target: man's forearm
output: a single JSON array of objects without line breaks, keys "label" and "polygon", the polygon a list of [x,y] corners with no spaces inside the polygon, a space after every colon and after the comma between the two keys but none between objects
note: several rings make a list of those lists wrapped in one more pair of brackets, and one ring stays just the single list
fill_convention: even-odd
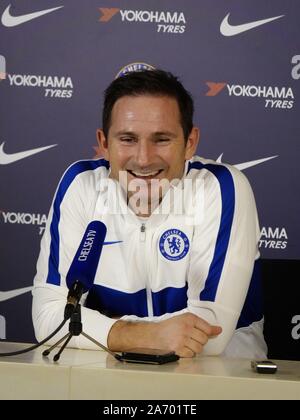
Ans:
[{"label": "man's forearm", "polygon": [[108,336],[108,346],[113,351],[126,351],[133,348],[148,348],[175,351],[180,357],[190,357],[202,351],[209,338],[220,334],[222,330],[220,327],[211,325],[204,320],[191,313],[186,313],[157,323],[147,322],[131,322],[120,320],[113,325]]},{"label": "man's forearm", "polygon": [[109,333],[108,340],[108,347],[113,351],[125,351],[134,348],[156,348],[155,337],[155,332],[157,328],[156,324],[152,323],[144,322],[131,322],[119,320],[114,324]]}]

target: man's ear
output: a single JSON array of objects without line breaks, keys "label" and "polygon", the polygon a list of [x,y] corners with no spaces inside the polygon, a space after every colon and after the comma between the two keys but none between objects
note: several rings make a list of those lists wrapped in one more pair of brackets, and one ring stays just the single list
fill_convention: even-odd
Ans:
[{"label": "man's ear", "polygon": [[198,127],[193,127],[189,135],[185,148],[185,160],[188,160],[192,158],[195,154],[199,143],[200,135],[200,131]]},{"label": "man's ear", "polygon": [[98,144],[99,148],[99,154],[103,156],[106,160],[109,160],[109,156],[107,140],[102,129],[97,129],[96,134]]}]

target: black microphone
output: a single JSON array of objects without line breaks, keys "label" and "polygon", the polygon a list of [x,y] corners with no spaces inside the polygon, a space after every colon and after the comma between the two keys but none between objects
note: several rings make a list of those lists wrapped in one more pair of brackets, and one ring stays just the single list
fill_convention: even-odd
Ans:
[{"label": "black microphone", "polygon": [[81,298],[82,294],[90,290],[93,284],[106,234],[107,230],[105,224],[99,221],[92,221],[88,225],[71,265],[66,277],[66,283],[69,289],[64,315],[65,319],[69,319],[76,308]]}]

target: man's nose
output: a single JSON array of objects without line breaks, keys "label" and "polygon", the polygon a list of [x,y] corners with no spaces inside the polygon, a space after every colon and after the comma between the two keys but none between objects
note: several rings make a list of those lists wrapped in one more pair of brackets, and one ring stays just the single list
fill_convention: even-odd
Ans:
[{"label": "man's nose", "polygon": [[153,148],[151,143],[150,142],[142,140],[138,142],[136,154],[136,163],[141,167],[145,167],[152,163],[151,162],[153,155]]}]

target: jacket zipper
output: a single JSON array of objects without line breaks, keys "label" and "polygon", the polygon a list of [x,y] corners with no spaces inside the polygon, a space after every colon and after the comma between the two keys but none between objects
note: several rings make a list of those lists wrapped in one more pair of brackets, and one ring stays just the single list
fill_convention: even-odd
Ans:
[{"label": "jacket zipper", "polygon": [[[149,270],[147,270],[146,275],[147,280],[146,281],[146,287],[147,303],[148,315],[149,317],[153,317],[153,310],[152,295],[151,290],[148,279],[149,274]],[[140,230],[140,239],[145,245],[146,247],[145,241],[146,243],[146,228],[145,223],[142,223]],[[147,266],[148,257],[147,255],[147,251],[145,248],[145,254],[144,254],[146,266]]]},{"label": "jacket zipper", "polygon": [[140,236],[140,240],[143,242],[145,242],[146,238],[146,228],[145,223],[142,223],[140,230],[141,232]]}]

